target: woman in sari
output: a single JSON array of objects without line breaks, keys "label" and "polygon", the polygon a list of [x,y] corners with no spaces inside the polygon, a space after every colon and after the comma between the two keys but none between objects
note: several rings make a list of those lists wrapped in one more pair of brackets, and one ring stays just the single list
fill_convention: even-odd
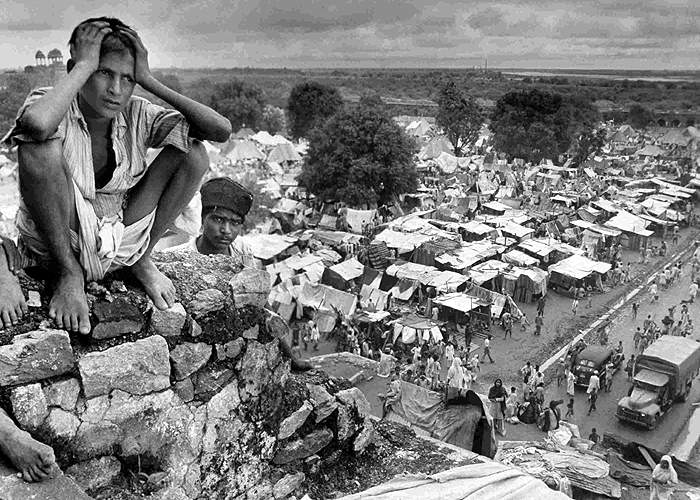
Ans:
[{"label": "woman in sari", "polygon": [[507,394],[501,379],[500,378],[495,380],[494,385],[489,389],[488,398],[491,403],[490,406],[490,411],[491,415],[494,420],[495,428],[500,435],[505,436],[505,427],[504,423]]}]

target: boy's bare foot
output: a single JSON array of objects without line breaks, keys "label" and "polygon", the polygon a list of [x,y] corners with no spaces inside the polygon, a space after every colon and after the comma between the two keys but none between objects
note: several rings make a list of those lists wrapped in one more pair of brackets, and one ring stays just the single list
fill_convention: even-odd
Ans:
[{"label": "boy's bare foot", "polygon": [[[26,432],[15,427],[11,424],[13,428],[5,429],[0,429],[0,450],[20,473],[25,481],[31,482],[42,481],[49,478],[56,477],[60,471],[56,463],[54,453],[52,448],[35,440]],[[0,419],[0,425],[7,426],[8,419]]]},{"label": "boy's bare foot", "polygon": [[136,263],[131,268],[132,273],[141,283],[156,307],[162,310],[169,308],[176,302],[176,290],[171,280],[158,270],[150,256],[144,256]]},{"label": "boy's bare foot", "polygon": [[16,325],[22,317],[27,311],[26,301],[21,289],[18,278],[8,269],[4,254],[0,251],[0,329],[8,328],[13,325]]},{"label": "boy's bare foot", "polygon": [[59,277],[49,307],[49,316],[54,319],[58,327],[67,330],[88,335],[91,331],[91,327],[89,317],[89,310],[84,288],[84,281],[81,270],[76,272],[64,272]]}]

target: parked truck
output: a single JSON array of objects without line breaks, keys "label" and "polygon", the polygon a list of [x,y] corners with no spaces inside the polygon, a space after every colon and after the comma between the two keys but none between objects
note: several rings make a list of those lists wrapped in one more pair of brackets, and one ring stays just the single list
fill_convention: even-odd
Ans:
[{"label": "parked truck", "polygon": [[633,383],[628,396],[622,398],[618,403],[616,414],[618,419],[632,422],[653,430],[660,419],[671,407],[674,402],[686,400],[691,390],[692,382],[700,371],[700,342],[690,338],[665,335],[654,342],[637,359],[634,369]]}]

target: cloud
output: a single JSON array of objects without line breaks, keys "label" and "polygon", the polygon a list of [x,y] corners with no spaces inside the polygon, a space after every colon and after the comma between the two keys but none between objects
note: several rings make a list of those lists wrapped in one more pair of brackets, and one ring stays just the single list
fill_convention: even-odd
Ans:
[{"label": "cloud", "polygon": [[126,0],[105,8],[90,0],[26,0],[19,2],[0,1],[7,4],[0,7],[0,48],[7,55],[5,65],[30,64],[33,50],[23,53],[32,44],[41,49],[57,46],[63,49],[71,29],[87,16],[114,15],[140,30],[155,64],[187,66],[278,65],[327,65],[404,65],[413,58],[415,65],[456,65],[487,55],[491,64],[524,64],[539,60],[544,66],[558,60],[562,65],[579,63],[615,66],[618,57],[627,65],[655,68],[669,60],[670,52],[674,64],[697,68],[695,53],[700,35],[700,3],[687,0],[471,0],[350,0]]}]

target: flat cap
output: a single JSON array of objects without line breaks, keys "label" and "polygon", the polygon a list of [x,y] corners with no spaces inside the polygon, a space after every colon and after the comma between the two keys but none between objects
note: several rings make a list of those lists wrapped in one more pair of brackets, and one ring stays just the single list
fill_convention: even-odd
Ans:
[{"label": "flat cap", "polygon": [[250,191],[240,184],[227,177],[219,177],[211,179],[203,184],[200,191],[202,204],[202,208],[219,207],[226,208],[243,217],[247,215],[251,208],[253,199],[253,195]]}]

